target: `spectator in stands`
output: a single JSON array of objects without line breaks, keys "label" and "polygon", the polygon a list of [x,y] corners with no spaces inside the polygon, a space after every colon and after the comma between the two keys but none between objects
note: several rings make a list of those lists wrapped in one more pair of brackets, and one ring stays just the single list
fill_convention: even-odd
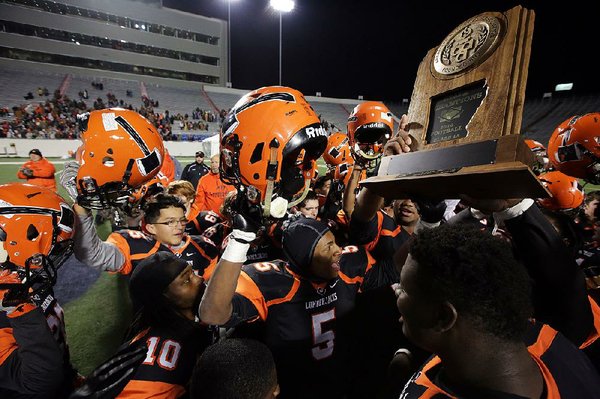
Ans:
[{"label": "spectator in stands", "polygon": [[28,92],[26,96],[24,96],[25,101],[26,100],[30,100],[34,98],[33,94],[31,93],[33,92]]},{"label": "spectator in stands", "polygon": [[221,182],[219,170],[220,158],[219,154],[216,154],[211,157],[210,172],[202,177],[199,181],[197,189],[195,202],[200,210],[211,210],[220,215],[220,208],[225,199],[226,195],[231,191],[235,190],[234,186]]},{"label": "spectator in stands", "polygon": [[276,368],[273,356],[267,346],[257,340],[238,338],[229,338],[211,346],[205,350],[194,369],[191,381],[190,397],[194,399],[268,399],[277,397],[279,393],[279,386],[277,380]]},{"label": "spectator in stands", "polygon": [[181,175],[181,179],[189,181],[194,187],[194,189],[197,189],[198,183],[201,177],[205,175],[211,170],[207,167],[204,162],[204,157],[205,155],[203,151],[197,151],[195,154],[195,161],[185,166]]},{"label": "spectator in stands", "polygon": [[20,179],[26,179],[28,184],[39,185],[56,191],[55,172],[55,168],[53,164],[42,156],[42,154],[39,149],[32,149],[29,153],[30,160],[24,163],[17,173],[17,177]]}]

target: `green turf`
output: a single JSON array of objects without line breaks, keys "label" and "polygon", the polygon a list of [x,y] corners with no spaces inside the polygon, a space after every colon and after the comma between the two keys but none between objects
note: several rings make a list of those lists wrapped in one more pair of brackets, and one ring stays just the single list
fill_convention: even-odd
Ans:
[{"label": "green turf", "polygon": [[127,281],[123,276],[106,273],[102,273],[99,278],[89,291],[80,298],[67,304],[64,309],[67,333],[67,341],[70,348],[71,358],[73,364],[81,374],[88,375],[94,368],[113,354],[122,340],[130,320],[131,306],[128,296]]}]

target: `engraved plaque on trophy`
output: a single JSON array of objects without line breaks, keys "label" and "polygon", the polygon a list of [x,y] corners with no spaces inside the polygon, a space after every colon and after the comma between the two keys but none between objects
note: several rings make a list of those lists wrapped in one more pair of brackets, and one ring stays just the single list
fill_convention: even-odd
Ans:
[{"label": "engraved plaque on trophy", "polygon": [[505,12],[487,12],[469,19],[452,31],[439,46],[430,50],[419,66],[408,112],[410,134],[422,143],[421,151],[384,157],[381,162],[378,175],[365,180],[360,183],[384,197],[415,196],[441,198],[455,198],[461,193],[477,198],[494,198],[545,197],[549,194],[530,169],[533,161],[533,155],[520,136],[520,132],[534,21],[534,12],[519,5]]}]

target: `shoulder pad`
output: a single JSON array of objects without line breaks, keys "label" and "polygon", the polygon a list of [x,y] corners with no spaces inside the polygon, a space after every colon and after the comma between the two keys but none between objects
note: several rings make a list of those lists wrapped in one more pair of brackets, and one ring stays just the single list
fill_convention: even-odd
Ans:
[{"label": "shoulder pad", "polygon": [[362,247],[350,245],[343,248],[342,251],[342,255],[340,259],[340,270],[349,277],[353,277],[364,274],[370,261],[367,251]]},{"label": "shoulder pad", "polygon": [[243,266],[242,269],[254,282],[257,285],[267,302],[276,299],[285,297],[290,291],[294,285],[296,278],[287,270],[287,262],[280,260],[273,260],[275,261],[251,263]]}]

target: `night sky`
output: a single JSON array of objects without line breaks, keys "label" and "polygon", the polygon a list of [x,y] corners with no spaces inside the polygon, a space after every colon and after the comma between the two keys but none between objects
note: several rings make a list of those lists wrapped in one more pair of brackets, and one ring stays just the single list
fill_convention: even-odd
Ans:
[{"label": "night sky", "polygon": [[[600,63],[591,61],[597,57],[600,35],[600,2],[574,0],[563,2],[539,1],[450,1],[440,2],[404,0],[389,1],[296,0],[296,7],[292,13],[283,16],[283,84],[300,90],[306,95],[313,95],[318,91],[329,97],[356,98],[361,94],[366,99],[394,101],[410,98],[418,66],[428,50],[439,45],[452,30],[469,18],[486,11],[505,11],[518,4],[535,11],[536,15],[527,88],[527,97],[535,97],[552,90],[557,83],[573,82],[575,94],[600,92]],[[232,0],[231,9],[232,80],[234,87],[249,90],[278,83],[279,69],[279,15],[268,6],[268,0]],[[227,0],[163,0],[164,6],[227,20]]]}]

